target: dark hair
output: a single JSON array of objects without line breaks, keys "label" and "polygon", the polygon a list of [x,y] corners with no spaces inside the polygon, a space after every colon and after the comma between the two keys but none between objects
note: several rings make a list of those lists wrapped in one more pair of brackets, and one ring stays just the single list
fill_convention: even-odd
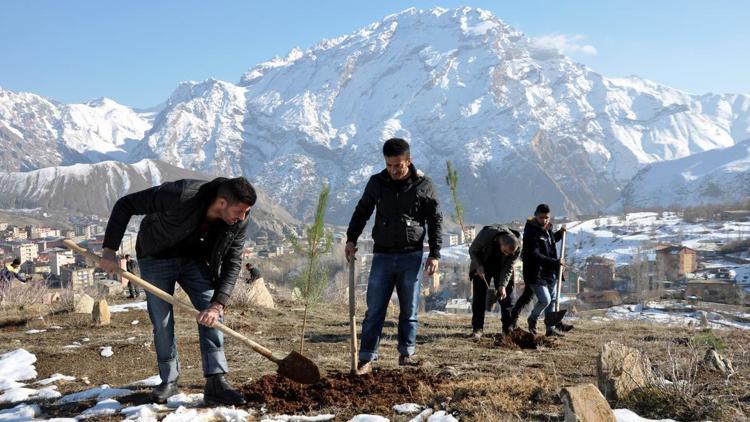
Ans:
[{"label": "dark hair", "polygon": [[514,235],[507,234],[503,234],[499,236],[499,238],[500,244],[513,247],[512,248],[514,252],[515,251],[519,249],[521,245],[520,240]]},{"label": "dark hair", "polygon": [[124,257],[125,258],[127,259],[131,257],[130,254],[125,254]]},{"label": "dark hair", "polygon": [[388,157],[410,156],[410,148],[408,143],[404,139],[398,138],[391,138],[386,141],[383,146],[383,156]]},{"label": "dark hair", "polygon": [[21,262],[20,258],[16,257],[12,262],[12,264],[11,265],[15,267],[18,266],[20,266]]},{"label": "dark hair", "polygon": [[544,204],[540,204],[536,207],[535,214],[548,214],[550,213],[550,209],[549,205],[542,203]]},{"label": "dark hair", "polygon": [[226,199],[230,204],[243,203],[252,206],[256,204],[257,196],[255,189],[245,177],[238,177],[236,178],[228,179],[221,183],[218,189],[216,196]]}]

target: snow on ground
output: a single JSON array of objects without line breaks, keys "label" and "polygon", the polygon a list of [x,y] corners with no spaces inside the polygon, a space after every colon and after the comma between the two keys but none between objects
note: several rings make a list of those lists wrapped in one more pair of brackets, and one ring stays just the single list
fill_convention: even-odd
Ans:
[{"label": "snow on ground", "polygon": [[310,416],[296,416],[284,415],[264,416],[261,420],[261,422],[316,422],[333,420],[336,416],[333,414],[322,414],[324,415]]},{"label": "snow on ground", "polygon": [[649,419],[641,417],[634,412],[628,409],[615,409],[614,412],[617,422],[677,422],[672,419],[663,419],[659,420]]},{"label": "snow on ground", "polygon": [[153,387],[158,385],[161,384],[161,379],[159,375],[155,375],[144,379],[130,383],[128,386],[144,386]]},{"label": "snow on ground", "polygon": [[660,243],[681,244],[694,249],[717,249],[719,244],[747,238],[750,233],[750,222],[702,222],[694,223],[688,222],[675,213],[638,212],[626,214],[625,216],[605,216],[593,219],[568,223],[567,256],[579,262],[589,256],[601,256],[612,259],[619,265],[629,264],[635,255],[648,244]]},{"label": "snow on ground", "polygon": [[28,334],[32,334],[43,333],[47,331],[46,329],[30,329],[32,330],[28,330],[24,333]]},{"label": "snow on ground", "polygon": [[57,373],[56,373],[51,376],[45,379],[39,380],[34,383],[35,384],[42,385],[46,385],[59,381],[74,381],[76,378],[72,376],[68,376]]},{"label": "snow on ground", "polygon": [[424,407],[420,405],[415,403],[406,403],[404,404],[394,405],[393,410],[398,413],[401,414],[419,413]]},{"label": "snow on ground", "polygon": [[221,407],[210,409],[188,409],[184,407],[179,407],[175,412],[168,415],[162,422],[184,422],[203,421],[208,422],[217,420],[231,422],[243,422],[251,415],[246,410]]},{"label": "snow on ground", "polygon": [[95,417],[110,416],[115,414],[123,407],[117,400],[111,399],[105,399],[98,402],[94,407],[87,409],[80,414],[79,418],[83,419],[91,417]]},{"label": "snow on ground", "polygon": [[147,310],[146,301],[141,301],[137,302],[133,302],[115,305],[108,305],[110,313],[118,313],[127,312],[131,310]]},{"label": "snow on ground", "polygon": [[40,415],[41,414],[41,410],[39,406],[35,404],[30,405],[24,404],[20,404],[12,408],[0,410],[0,421],[20,421],[31,420]]},{"label": "snow on ground", "polygon": [[743,315],[726,315],[716,312],[708,312],[696,310],[691,306],[680,302],[665,301],[649,302],[644,305],[621,305],[608,308],[605,318],[597,317],[591,319],[597,321],[628,320],[678,326],[689,326],[700,327],[705,317],[706,327],[718,329],[734,328],[750,330],[750,323],[733,320],[732,316],[743,318]]},{"label": "snow on ground", "polygon": [[112,347],[110,346],[104,346],[100,348],[100,355],[103,357],[107,358],[113,356],[114,352],[113,354]]},{"label": "snow on ground", "polygon": [[368,414],[361,414],[355,416],[348,421],[351,422],[389,422],[389,419],[381,416]]},{"label": "snow on ground", "polygon": [[102,400],[110,398],[115,398],[131,394],[134,391],[127,389],[112,388],[108,385],[104,384],[99,387],[94,388],[71,394],[64,396],[56,402],[59,404],[63,404],[92,399]]}]

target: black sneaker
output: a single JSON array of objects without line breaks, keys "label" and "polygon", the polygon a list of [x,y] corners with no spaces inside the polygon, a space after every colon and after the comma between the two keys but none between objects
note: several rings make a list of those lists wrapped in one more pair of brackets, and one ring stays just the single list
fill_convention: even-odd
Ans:
[{"label": "black sneaker", "polygon": [[177,384],[177,380],[173,382],[163,383],[155,387],[152,391],[151,396],[154,402],[160,404],[165,404],[168,398],[179,393]]},{"label": "black sneaker", "polygon": [[245,399],[241,393],[231,387],[231,386],[226,380],[223,374],[218,374],[214,375],[206,376],[206,383],[204,391],[204,400],[205,404],[210,406],[221,405],[242,405],[246,403]]},{"label": "black sneaker", "polygon": [[555,325],[556,330],[562,332],[566,332],[570,331],[575,327],[572,325],[561,322]]}]

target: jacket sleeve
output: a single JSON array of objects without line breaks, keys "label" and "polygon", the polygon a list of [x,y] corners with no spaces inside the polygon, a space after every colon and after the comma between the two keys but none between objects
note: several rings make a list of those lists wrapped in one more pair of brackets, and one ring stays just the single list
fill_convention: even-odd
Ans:
[{"label": "jacket sleeve", "polygon": [[520,253],[520,248],[510,257],[504,260],[502,268],[501,268],[498,276],[494,277],[494,281],[496,290],[507,287],[511,280],[513,276],[513,266],[518,257]]},{"label": "jacket sleeve", "polygon": [[183,185],[181,181],[169,182],[147,189],[129,194],[118,199],[114,206],[108,222],[103,243],[103,247],[115,250],[119,248],[121,241],[131,217],[134,215],[140,215],[149,214],[166,211],[179,203]]},{"label": "jacket sleeve", "polygon": [[471,260],[470,268],[477,268],[483,265],[481,253],[487,246],[490,240],[491,236],[490,230],[487,228],[483,228],[477,235],[471,244],[469,248],[469,253]]},{"label": "jacket sleeve", "polygon": [[437,194],[431,181],[430,180],[425,201],[426,220],[428,227],[429,258],[440,259],[440,251],[442,244],[442,223],[443,219],[440,210]]},{"label": "jacket sleeve", "polygon": [[246,237],[247,223],[248,219],[244,221],[243,226],[235,237],[222,260],[221,268],[218,282],[212,298],[210,302],[217,302],[226,307],[236,283],[236,281],[241,271],[242,250],[243,250]]},{"label": "jacket sleeve", "polygon": [[378,200],[376,182],[375,178],[378,176],[372,176],[368,182],[365,188],[361,198],[357,204],[351,218],[347,231],[347,242],[357,243],[357,241],[373,212]]}]

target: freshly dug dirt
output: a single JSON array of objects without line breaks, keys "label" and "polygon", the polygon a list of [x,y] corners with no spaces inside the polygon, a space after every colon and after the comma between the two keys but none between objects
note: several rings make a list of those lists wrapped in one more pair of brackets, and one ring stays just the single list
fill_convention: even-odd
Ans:
[{"label": "freshly dug dirt", "polygon": [[410,402],[423,402],[423,392],[442,383],[441,378],[418,369],[376,370],[372,374],[357,376],[341,373],[330,374],[324,379],[314,385],[303,385],[275,375],[264,376],[251,383],[241,386],[241,390],[250,404],[264,404],[270,413],[283,413],[290,414],[310,411],[333,407],[354,408],[366,411],[389,410],[395,404]]}]

